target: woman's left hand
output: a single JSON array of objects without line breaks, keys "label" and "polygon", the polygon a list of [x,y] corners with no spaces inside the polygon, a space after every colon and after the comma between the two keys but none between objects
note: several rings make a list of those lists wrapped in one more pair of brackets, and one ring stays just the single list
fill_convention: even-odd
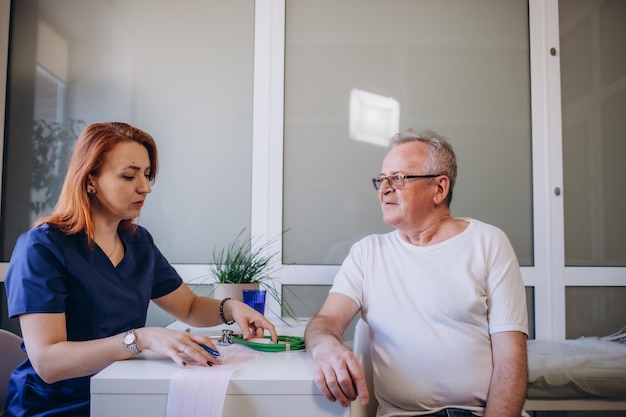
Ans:
[{"label": "woman's left hand", "polygon": [[263,315],[244,303],[233,299],[225,301],[223,308],[225,317],[232,317],[240,328],[244,339],[247,340],[253,337],[263,337],[265,329],[270,332],[272,342],[276,343],[278,337],[274,325]]}]

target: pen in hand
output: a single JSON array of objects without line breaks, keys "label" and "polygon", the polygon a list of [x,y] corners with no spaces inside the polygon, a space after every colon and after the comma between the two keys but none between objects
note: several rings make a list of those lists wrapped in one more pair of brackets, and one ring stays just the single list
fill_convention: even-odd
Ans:
[{"label": "pen in hand", "polygon": [[[205,345],[204,344],[200,344],[201,347],[206,351],[214,356],[218,357],[220,356],[220,352]],[[189,333],[191,330],[190,328],[186,328],[185,331],[185,332]],[[212,363],[209,362],[210,366],[212,366]]]},{"label": "pen in hand", "polygon": [[[209,347],[203,344],[200,344],[201,347],[209,353],[217,357],[221,356],[220,355],[220,353],[216,350]],[[207,365],[211,367],[212,365],[213,367],[213,363],[209,361],[207,361]]]},{"label": "pen in hand", "polygon": [[203,344],[200,344],[201,347],[206,351],[214,356],[218,357],[220,356],[220,352],[207,346]]}]

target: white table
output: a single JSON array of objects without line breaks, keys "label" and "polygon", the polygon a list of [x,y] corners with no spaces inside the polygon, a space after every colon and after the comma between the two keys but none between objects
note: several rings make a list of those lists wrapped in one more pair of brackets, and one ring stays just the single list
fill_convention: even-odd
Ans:
[{"label": "white table", "polygon": [[[310,359],[303,350],[290,352],[262,353],[247,366],[233,374],[228,385],[223,415],[235,417],[247,416],[254,417],[296,417],[350,416],[350,408],[343,408],[337,403],[331,403],[320,393],[312,380],[310,372]],[[148,416],[152,417],[165,416],[165,412],[170,381],[174,374],[180,372],[181,368],[169,359],[151,352],[144,352],[136,358],[114,363],[93,377],[91,381],[91,417],[137,417]],[[293,327],[276,327],[279,334],[298,336],[302,335],[304,325]],[[219,335],[225,326],[218,326],[214,328],[200,329],[191,328],[193,332],[210,335]],[[186,326],[175,322],[171,327],[183,330]],[[231,326],[235,331],[237,326]]]}]

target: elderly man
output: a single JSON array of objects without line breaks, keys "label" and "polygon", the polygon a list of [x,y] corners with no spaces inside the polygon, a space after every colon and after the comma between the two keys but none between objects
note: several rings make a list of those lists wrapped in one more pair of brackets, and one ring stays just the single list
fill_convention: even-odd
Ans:
[{"label": "elderly man", "polygon": [[[454,152],[447,140],[433,131],[417,132],[410,131],[395,136],[383,162],[381,174],[372,180],[382,208],[383,220],[397,230],[386,234],[368,236],[353,245],[334,281],[330,294],[318,313],[310,320],[305,333],[307,351],[314,363],[313,371],[316,384],[327,398],[347,406],[358,397],[363,404],[374,394],[379,402],[377,416],[455,416],[518,417],[526,414],[523,410],[528,375],[526,345],[528,326],[524,287],[517,259],[507,236],[496,227],[472,219],[451,217],[450,206],[457,170]],[[370,327],[375,393],[368,392],[363,374],[353,353],[343,345],[343,333],[358,312]]]}]

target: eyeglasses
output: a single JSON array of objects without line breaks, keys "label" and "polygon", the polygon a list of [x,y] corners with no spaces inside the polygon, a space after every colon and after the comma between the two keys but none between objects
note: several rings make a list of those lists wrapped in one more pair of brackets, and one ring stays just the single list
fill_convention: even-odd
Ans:
[{"label": "eyeglasses", "polygon": [[377,191],[380,190],[381,185],[386,180],[389,186],[396,190],[404,188],[406,179],[415,179],[434,178],[439,176],[443,174],[414,175],[410,175],[397,174],[389,176],[381,176],[372,178],[372,183],[374,187]]}]

